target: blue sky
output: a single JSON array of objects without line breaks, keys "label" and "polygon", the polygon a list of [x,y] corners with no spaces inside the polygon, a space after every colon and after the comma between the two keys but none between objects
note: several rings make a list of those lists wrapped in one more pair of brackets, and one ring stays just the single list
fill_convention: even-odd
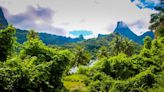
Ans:
[{"label": "blue sky", "polygon": [[160,0],[131,0],[131,2],[135,3],[138,8],[142,9],[146,8],[153,9],[156,7],[161,5],[161,4]]},{"label": "blue sky", "polygon": [[76,30],[69,32],[71,35],[78,36],[82,35],[85,36],[92,35],[93,34],[92,31],[82,30]]},{"label": "blue sky", "polygon": [[[18,28],[25,29],[33,29],[39,32],[44,32],[58,35],[74,37],[78,36],[76,34],[82,33],[86,35],[85,38],[90,38],[95,37],[99,34],[108,34],[114,31],[115,27],[116,27],[117,21],[124,21],[130,28],[135,33],[139,35],[149,30],[148,27],[149,26],[150,14],[157,12],[148,8],[152,8],[151,7],[159,4],[159,0],[47,0],[0,0],[0,6],[3,7],[4,11],[5,11],[5,15],[10,24],[12,24]],[[75,31],[76,35],[71,31]],[[85,33],[85,31],[91,32],[89,33]]]}]

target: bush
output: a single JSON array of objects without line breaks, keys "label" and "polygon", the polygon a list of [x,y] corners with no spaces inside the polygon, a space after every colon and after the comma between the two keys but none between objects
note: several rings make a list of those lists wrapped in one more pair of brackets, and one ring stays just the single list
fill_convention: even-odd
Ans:
[{"label": "bush", "polygon": [[132,64],[131,59],[124,54],[120,54],[117,56],[115,56],[108,59],[105,59],[101,60],[94,65],[93,69],[97,70],[98,71],[103,72],[108,75],[115,79],[128,79],[128,78],[133,76],[138,73],[135,69],[134,70],[133,63]]},{"label": "bush", "polygon": [[152,68],[150,68],[145,71],[138,74],[134,77],[127,79],[129,80],[123,81],[116,81],[113,86],[111,90],[109,91],[112,92],[141,92],[149,88],[152,88],[153,87],[153,83],[154,84],[157,82],[156,77],[151,71],[154,69]]},{"label": "bush", "polygon": [[48,62],[43,61],[39,63],[36,64],[38,58],[34,56],[35,57],[30,57],[26,59],[20,59],[19,57],[8,60],[1,65],[0,70],[0,91],[3,92],[14,91],[20,92],[24,91],[25,92],[37,92],[35,91],[51,92],[58,91],[62,89],[63,85],[61,81],[62,76],[70,60],[67,58],[70,57],[66,54],[71,53],[68,51],[57,51],[55,55],[51,56],[52,58],[52,60]]}]

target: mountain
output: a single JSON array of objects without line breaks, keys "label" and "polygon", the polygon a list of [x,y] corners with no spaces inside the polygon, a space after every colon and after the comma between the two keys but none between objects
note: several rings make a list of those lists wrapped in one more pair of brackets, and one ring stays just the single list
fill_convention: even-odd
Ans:
[{"label": "mountain", "polygon": [[98,34],[98,38],[104,37],[108,35],[105,34]]},{"label": "mountain", "polygon": [[40,38],[44,43],[49,44],[62,45],[70,43],[75,43],[81,41],[85,40],[84,39],[84,37],[82,35],[77,38],[72,38],[63,36],[59,36],[45,33],[39,33]]},{"label": "mountain", "polygon": [[[84,40],[84,37],[82,35],[78,37],[80,38],[73,38],[61,36],[49,34],[47,33],[38,33],[40,37],[41,40],[46,44],[47,44],[62,45],[70,43],[78,42]],[[17,41],[20,43],[22,43],[26,41],[27,40],[26,37],[27,33],[28,35],[28,31],[26,30],[18,29],[17,27],[16,32]],[[8,23],[4,15],[2,8],[0,6],[0,29],[3,29],[7,27],[8,25]]]},{"label": "mountain", "polygon": [[117,22],[117,25],[115,31],[114,29],[114,33],[119,34],[123,36],[128,38],[129,39],[137,43],[142,44],[143,44],[143,40],[146,36],[150,36],[153,40],[154,36],[154,33],[150,31],[147,32],[140,36],[138,36],[130,30],[130,29],[127,25],[127,24],[122,21],[118,21],[120,22]]},{"label": "mountain", "polygon": [[122,21],[118,21],[120,22],[117,22],[117,26],[115,30],[114,29],[114,33],[117,33],[130,39],[134,41],[135,42],[140,43],[140,39],[136,34],[132,32],[128,26]]},{"label": "mountain", "polygon": [[127,24],[121,21],[120,20],[117,24],[117,25],[113,33],[104,35],[105,34],[98,34],[98,37],[97,38],[93,38],[82,41],[78,43],[69,44],[65,44],[64,47],[67,48],[74,48],[79,45],[80,46],[84,47],[85,49],[86,50],[90,52],[90,54],[91,52],[93,56],[94,55],[96,54],[94,53],[98,51],[100,47],[104,46],[108,47],[110,42],[112,41],[112,39],[118,35],[128,38],[128,39],[133,41],[136,47],[136,54],[138,51],[137,52],[139,46],[140,47],[143,43],[143,39],[147,36],[151,36],[149,37],[154,38],[154,33],[150,31],[147,32],[140,36],[138,36],[130,30],[130,29],[127,25]]},{"label": "mountain", "polygon": [[[72,43],[76,43],[82,41],[86,42],[89,49],[90,48],[94,48],[96,43],[99,43],[100,46],[103,42],[102,41],[107,41],[105,42],[109,41],[111,40],[113,36],[111,35],[105,35],[99,34],[97,38],[90,39],[88,40],[84,40],[84,38],[81,34],[79,37],[80,38],[73,38],[61,36],[49,34],[47,33],[38,33],[40,37],[41,40],[46,44],[58,45],[62,45]],[[147,36],[151,36],[149,37],[154,38],[154,33],[150,31],[143,34],[144,35],[138,36],[130,30],[130,29],[127,24],[122,21],[119,21],[117,24],[116,29],[115,27],[114,33],[119,34],[123,36],[128,38],[133,41],[140,44],[143,44],[143,39]],[[15,30],[17,30],[16,34],[17,40],[20,43],[22,43],[27,40],[26,37],[26,36],[28,32],[27,30],[17,29]],[[2,29],[8,26],[8,23],[6,19],[2,10],[2,8],[0,8],[0,29]],[[99,40],[100,40],[102,40],[100,41],[102,42],[95,42]],[[108,43],[104,43],[106,44]]]},{"label": "mountain", "polygon": [[[153,40],[154,36],[154,33],[152,31],[148,31],[143,34],[139,36],[134,33],[133,34],[133,30],[132,32],[131,30],[128,26],[127,24],[122,21],[118,21],[117,24],[117,25],[113,33],[118,34],[127,38],[139,44],[143,44],[143,40],[146,36],[150,36]],[[98,33],[98,38],[100,38],[108,36],[109,35],[99,34]]]},{"label": "mountain", "polygon": [[[83,36],[79,36],[79,38],[73,38],[61,36],[54,35],[45,33],[38,33],[38,34],[40,38],[44,43],[48,45],[48,44],[57,45],[64,45],[65,44],[78,42],[84,40]],[[27,33],[28,35],[28,31],[26,30],[17,29],[16,35],[17,39],[18,42],[21,43],[25,42],[27,40],[26,37]]]},{"label": "mountain", "polygon": [[7,27],[8,25],[8,23],[5,17],[4,18],[4,14],[1,7],[0,8],[0,29],[3,29]]},{"label": "mountain", "polygon": [[72,48],[72,49],[77,47],[78,46],[84,47],[85,50],[90,52],[93,56],[96,56],[96,54],[100,47],[104,46],[108,47],[110,42],[111,42],[111,40],[116,36],[113,32],[112,34],[105,35],[101,35],[100,33],[99,37],[95,38],[88,39],[80,42],[67,44],[63,45],[64,48]]},{"label": "mountain", "polygon": [[139,37],[142,39],[143,39],[147,36],[151,36],[149,37],[154,38],[154,33],[152,31],[148,31],[146,32]]}]

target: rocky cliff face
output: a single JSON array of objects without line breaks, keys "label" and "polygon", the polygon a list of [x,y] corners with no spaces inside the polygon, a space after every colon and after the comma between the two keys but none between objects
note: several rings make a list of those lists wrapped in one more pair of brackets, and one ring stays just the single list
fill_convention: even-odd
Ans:
[{"label": "rocky cliff face", "polygon": [[139,40],[140,42],[140,39],[136,34],[131,31],[127,24],[126,25],[123,21],[119,21],[118,23],[117,21],[117,26],[115,30],[114,29],[114,33],[116,33],[126,37],[134,41],[140,43]]},{"label": "rocky cliff face", "polygon": [[147,36],[151,36],[149,37],[154,38],[154,33],[150,31],[147,32],[140,36],[137,36],[134,32],[133,34],[133,30],[132,32],[131,30],[128,26],[127,24],[122,21],[118,21],[120,22],[117,22],[117,25],[115,31],[114,29],[114,33],[116,33],[128,38],[129,39],[134,41],[135,42],[140,43],[138,44],[143,44],[143,39]]},{"label": "rocky cliff face", "polygon": [[0,29],[3,29],[7,27],[8,25],[8,23],[4,15],[2,8],[0,6]]}]

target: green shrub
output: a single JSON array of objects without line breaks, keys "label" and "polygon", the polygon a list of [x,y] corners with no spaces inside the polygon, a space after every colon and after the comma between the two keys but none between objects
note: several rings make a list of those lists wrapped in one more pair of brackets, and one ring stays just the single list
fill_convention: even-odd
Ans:
[{"label": "green shrub", "polygon": [[97,70],[98,71],[103,72],[108,75],[115,79],[128,79],[128,78],[133,76],[138,73],[133,67],[133,62],[132,64],[131,59],[124,54],[120,54],[117,56],[115,56],[108,59],[105,59],[101,60],[94,65],[93,69]]},{"label": "green shrub", "polygon": [[149,88],[152,88],[155,83],[157,82],[156,77],[151,71],[154,69],[152,68],[150,68],[145,71],[140,73],[133,77],[128,79],[129,80],[121,81],[115,81],[115,83],[113,85],[112,90],[111,88],[110,92],[141,92]]}]

